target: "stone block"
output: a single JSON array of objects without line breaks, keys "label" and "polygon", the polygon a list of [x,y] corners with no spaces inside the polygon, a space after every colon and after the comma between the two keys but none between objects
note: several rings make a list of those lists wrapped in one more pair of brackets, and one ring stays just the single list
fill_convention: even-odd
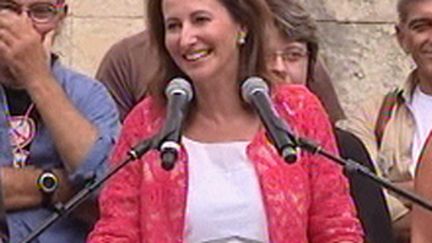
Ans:
[{"label": "stone block", "polygon": [[393,22],[397,20],[396,7],[396,1],[392,0],[350,0],[300,0],[308,10],[310,10],[314,17],[319,20],[349,22],[365,22],[369,23],[382,22]]},{"label": "stone block", "polygon": [[364,24],[352,24],[320,23],[320,32],[322,40],[322,53],[328,66],[338,94],[344,106],[347,111],[354,109],[355,104],[364,99],[378,92],[382,93],[402,83],[405,79],[409,71],[412,67],[406,54],[401,51],[394,34],[394,29],[392,24],[378,24],[374,25]]},{"label": "stone block", "polygon": [[74,18],[72,22],[72,34],[71,38],[72,44],[72,66],[90,75],[94,74],[102,56],[106,53],[107,49],[115,42],[129,35],[143,30],[144,26],[144,21],[140,18],[127,18],[129,19],[121,18]]},{"label": "stone block", "polygon": [[144,12],[144,0],[73,0],[75,1],[70,1],[71,13],[73,16],[84,17],[142,17]]}]

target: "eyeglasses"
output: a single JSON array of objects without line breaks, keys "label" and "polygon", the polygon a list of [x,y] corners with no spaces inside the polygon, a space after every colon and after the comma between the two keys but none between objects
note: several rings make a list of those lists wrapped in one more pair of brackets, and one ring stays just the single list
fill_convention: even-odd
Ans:
[{"label": "eyeglasses", "polygon": [[52,21],[57,15],[59,13],[65,10],[66,4],[62,3],[55,4],[46,2],[34,3],[27,7],[22,6],[15,2],[11,1],[0,1],[0,11],[4,10],[8,10],[20,14],[25,11],[32,20],[33,22],[41,24],[48,23]]},{"label": "eyeglasses", "polygon": [[309,53],[308,49],[303,48],[299,48],[295,47],[296,48],[291,48],[283,50],[278,50],[268,54],[267,55],[266,57],[268,61],[274,61],[278,58],[280,58],[286,63],[296,62],[308,57]]}]

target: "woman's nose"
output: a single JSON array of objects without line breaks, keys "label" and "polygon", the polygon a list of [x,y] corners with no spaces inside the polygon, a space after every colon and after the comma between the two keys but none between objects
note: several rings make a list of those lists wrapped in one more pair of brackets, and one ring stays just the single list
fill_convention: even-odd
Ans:
[{"label": "woman's nose", "polygon": [[187,47],[196,43],[197,39],[196,35],[195,30],[192,26],[185,24],[181,32],[180,41],[181,48],[182,47]]}]

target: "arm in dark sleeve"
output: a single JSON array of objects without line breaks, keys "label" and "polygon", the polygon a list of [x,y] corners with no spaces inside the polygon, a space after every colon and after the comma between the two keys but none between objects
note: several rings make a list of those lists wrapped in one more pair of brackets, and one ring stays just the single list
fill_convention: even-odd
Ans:
[{"label": "arm in dark sleeve", "polygon": [[334,124],[339,120],[345,119],[345,115],[338,98],[330,76],[329,72],[327,68],[324,64],[322,59],[320,57],[315,65],[313,81],[307,83],[308,88],[319,98],[329,116],[331,123]]},{"label": "arm in dark sleeve", "polygon": [[111,47],[102,60],[96,74],[96,79],[102,82],[106,87],[113,98],[116,104],[120,114],[120,119],[123,120],[135,103],[132,88],[129,84],[131,80],[131,64],[128,55],[128,50],[126,46],[124,46],[123,42],[119,42]]}]

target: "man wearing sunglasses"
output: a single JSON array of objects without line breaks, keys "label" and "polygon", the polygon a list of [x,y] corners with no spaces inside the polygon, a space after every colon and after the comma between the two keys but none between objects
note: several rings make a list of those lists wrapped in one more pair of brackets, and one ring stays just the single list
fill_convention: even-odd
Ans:
[{"label": "man wearing sunglasses", "polygon": [[[11,242],[19,242],[46,219],[53,212],[55,203],[67,200],[75,192],[102,172],[105,159],[114,142],[118,126],[118,115],[114,104],[106,90],[100,83],[66,68],[61,64],[57,56],[50,51],[55,35],[67,14],[67,6],[64,0],[0,0],[0,177]],[[56,223],[38,238],[38,242],[84,242],[90,225],[77,218],[85,215],[76,213]]]}]

